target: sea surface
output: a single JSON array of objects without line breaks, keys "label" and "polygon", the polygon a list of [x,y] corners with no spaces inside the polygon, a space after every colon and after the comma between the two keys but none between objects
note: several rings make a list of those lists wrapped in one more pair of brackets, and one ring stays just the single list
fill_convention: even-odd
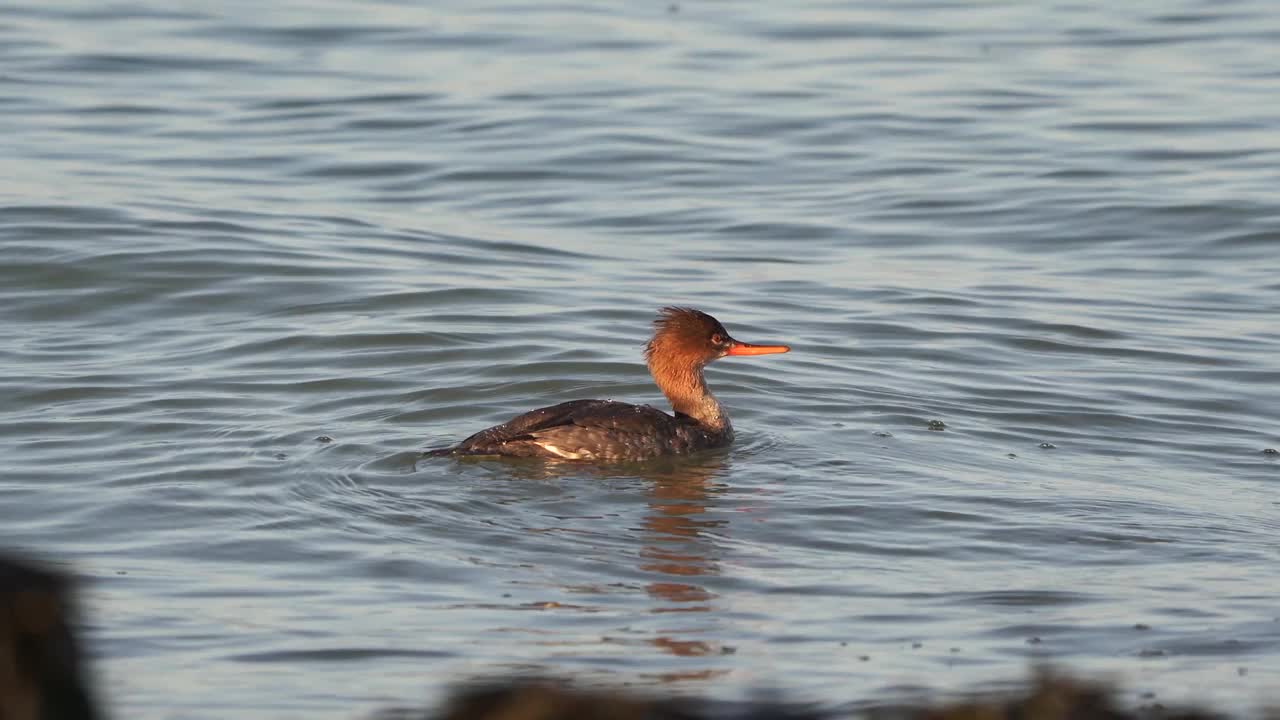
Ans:
[{"label": "sea surface", "polygon": [[[81,576],[99,685],[116,718],[361,718],[380,708],[436,702],[451,683],[477,676],[574,676],[582,683],[737,700],[773,693],[843,711],[934,692],[1009,687],[1042,660],[1121,682],[1129,705],[1197,698],[1240,713],[1280,699],[1280,287],[1280,14],[1271,0],[975,3],[948,0],[543,2],[9,0],[0,18],[0,546],[47,557]],[[720,361],[707,374],[739,430],[733,448],[686,459],[616,467],[419,457],[526,409],[590,396],[664,405],[640,358],[655,312],[662,305],[693,305],[717,316],[739,340],[791,343],[791,354]]]}]

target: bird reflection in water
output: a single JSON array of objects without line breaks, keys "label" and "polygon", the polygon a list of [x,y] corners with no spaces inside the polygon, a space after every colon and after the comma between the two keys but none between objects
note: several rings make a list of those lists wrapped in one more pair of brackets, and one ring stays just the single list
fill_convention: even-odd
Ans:
[{"label": "bird reflection in water", "polygon": [[[648,503],[649,511],[644,518],[645,544],[640,554],[642,570],[670,578],[651,582],[645,588],[656,602],[651,611],[656,614],[694,614],[671,619],[672,626],[649,642],[656,648],[673,655],[691,657],[726,654],[730,651],[716,642],[697,638],[715,632],[717,595],[699,582],[699,578],[718,575],[720,550],[713,534],[728,524],[727,520],[708,517],[708,510],[725,488],[713,479],[722,474],[727,457],[721,453],[671,465],[654,473]],[[659,678],[665,681],[703,680],[727,674],[727,669],[689,668],[682,671],[665,673]]]},{"label": "bird reflection in water", "polygon": [[[645,544],[640,553],[640,569],[671,578],[648,583],[645,590],[657,601],[651,613],[695,613],[701,616],[680,619],[680,629],[673,628],[650,641],[655,648],[679,656],[707,656],[723,652],[717,644],[700,639],[686,639],[691,635],[704,635],[713,628],[707,626],[717,596],[699,583],[697,579],[719,574],[719,548],[710,534],[728,524],[726,520],[707,517],[708,507],[724,489],[713,481],[723,468],[725,457],[723,453],[671,465],[654,474],[648,502],[649,511],[644,518]],[[710,678],[725,674],[727,670],[700,669],[664,674],[662,679],[668,681]]]},{"label": "bird reflection in water", "polygon": [[[690,457],[668,458],[626,466],[596,467],[572,466],[572,472],[595,480],[638,479],[647,487],[646,509],[639,525],[641,546],[636,556],[639,570],[650,576],[660,576],[642,586],[652,601],[648,613],[668,617],[645,643],[662,652],[681,657],[727,656],[733,650],[705,637],[718,633],[717,596],[698,580],[719,574],[721,549],[716,534],[729,525],[726,519],[709,517],[727,486],[715,480],[725,475],[729,451],[710,451]],[[710,668],[703,666],[650,676],[661,682],[704,680],[727,674],[728,668]],[[567,468],[559,463],[542,463],[518,466],[507,464],[518,476],[551,480],[563,476]],[[616,636],[609,642],[628,642]]]}]

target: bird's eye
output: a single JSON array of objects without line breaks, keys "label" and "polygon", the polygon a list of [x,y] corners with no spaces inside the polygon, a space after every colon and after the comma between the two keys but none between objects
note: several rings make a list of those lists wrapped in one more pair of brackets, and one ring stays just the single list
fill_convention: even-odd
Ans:
[{"label": "bird's eye", "polygon": [[718,333],[714,333],[710,339],[712,343],[717,345],[721,344],[724,340],[723,336]]}]

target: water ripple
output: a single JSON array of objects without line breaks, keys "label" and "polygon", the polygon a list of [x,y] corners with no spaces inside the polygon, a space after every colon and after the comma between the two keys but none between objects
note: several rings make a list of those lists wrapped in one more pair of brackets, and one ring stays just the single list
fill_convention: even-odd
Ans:
[{"label": "water ripple", "polygon": [[[286,2],[195,12],[122,3],[90,8],[58,0],[9,8],[1,37],[0,120],[8,179],[0,188],[0,291],[7,342],[0,350],[0,437],[8,440],[0,519],[14,543],[67,558],[94,580],[95,646],[121,715],[268,716],[288,712],[341,718],[484,668],[587,676],[740,698],[784,677],[788,690],[839,706],[930,685],[954,688],[1022,674],[1026,660],[1047,655],[1085,669],[1134,677],[1172,703],[1187,688],[1213,688],[1215,704],[1236,708],[1276,662],[1273,602],[1261,591],[1274,566],[1277,423],[1280,290],[1269,258],[1278,238],[1273,117],[1277,20],[1262,4],[985,6],[946,2],[665,7],[491,2],[424,7]],[[736,446],[701,457],[615,467],[443,460],[419,455],[530,408],[585,396],[665,405],[640,357],[654,308],[668,303],[703,306],[744,340],[791,342],[790,356],[716,362],[707,378],[735,420]],[[1253,675],[1220,672],[1247,661]]]}]

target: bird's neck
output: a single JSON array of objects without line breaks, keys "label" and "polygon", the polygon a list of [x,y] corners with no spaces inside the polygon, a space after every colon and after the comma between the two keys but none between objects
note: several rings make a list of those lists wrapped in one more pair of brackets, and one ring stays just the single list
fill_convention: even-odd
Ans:
[{"label": "bird's neck", "polygon": [[707,387],[701,367],[676,368],[659,362],[650,364],[650,370],[656,383],[676,413],[686,415],[712,430],[722,431],[731,427],[727,413]]}]

